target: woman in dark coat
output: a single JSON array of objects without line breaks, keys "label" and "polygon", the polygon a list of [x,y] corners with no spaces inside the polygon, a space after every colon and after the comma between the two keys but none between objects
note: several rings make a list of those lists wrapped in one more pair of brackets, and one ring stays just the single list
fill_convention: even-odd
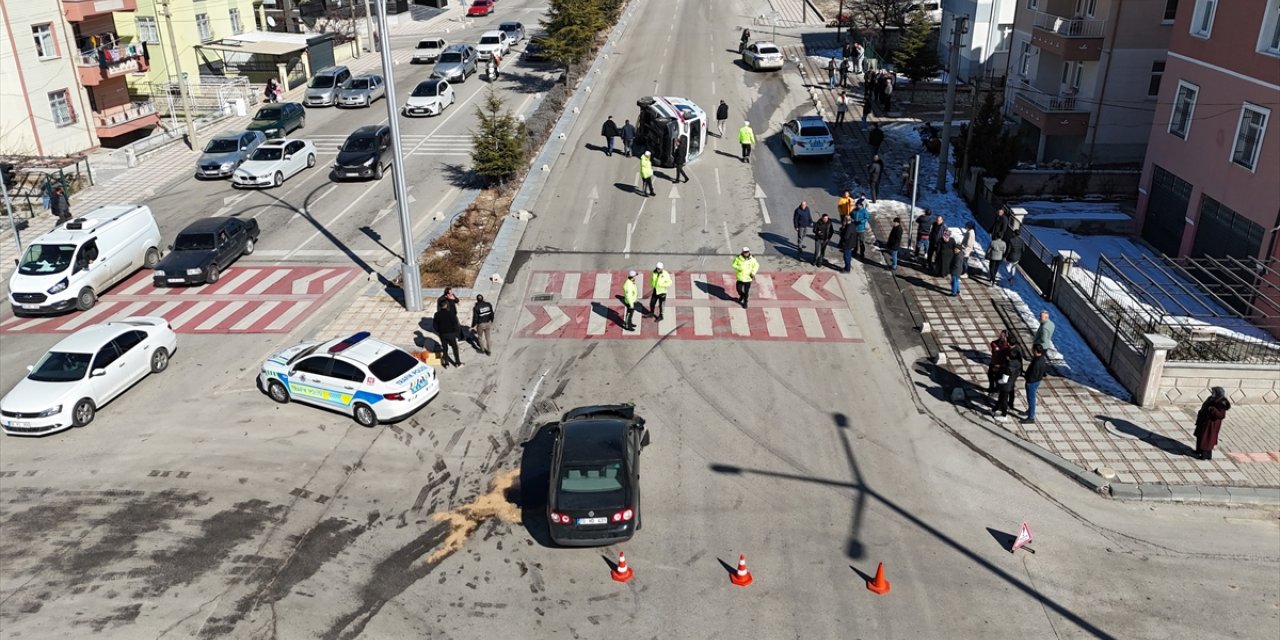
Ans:
[{"label": "woman in dark coat", "polygon": [[935,267],[935,275],[940,276],[945,276],[949,275],[953,256],[958,247],[951,238],[948,230],[944,230],[941,240],[941,244],[937,254],[937,263]]},{"label": "woman in dark coat", "polygon": [[1212,459],[1212,450],[1217,444],[1219,432],[1227,411],[1231,408],[1231,404],[1227,398],[1223,387],[1213,387],[1211,397],[1204,402],[1197,415],[1194,434],[1196,438],[1196,458],[1207,460]]}]

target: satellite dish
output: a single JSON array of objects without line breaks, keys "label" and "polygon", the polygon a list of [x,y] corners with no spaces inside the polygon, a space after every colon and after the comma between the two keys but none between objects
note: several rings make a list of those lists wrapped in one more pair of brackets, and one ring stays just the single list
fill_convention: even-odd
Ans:
[{"label": "satellite dish", "polygon": [[266,19],[267,24],[271,27],[276,27],[276,22],[272,16],[267,16]]}]

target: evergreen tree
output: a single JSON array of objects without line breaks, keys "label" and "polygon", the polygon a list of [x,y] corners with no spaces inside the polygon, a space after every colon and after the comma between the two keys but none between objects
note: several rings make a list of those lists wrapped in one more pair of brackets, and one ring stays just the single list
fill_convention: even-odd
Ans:
[{"label": "evergreen tree", "polygon": [[504,181],[518,172],[525,161],[524,137],[524,125],[505,109],[505,102],[490,85],[483,104],[476,109],[478,127],[472,134],[473,149],[472,154],[473,171],[491,183]]},{"label": "evergreen tree", "polygon": [[611,18],[615,19],[620,5],[616,0],[552,0],[541,23],[547,34],[544,42],[548,58],[568,68],[582,61],[591,51],[597,35],[609,26]]},{"label": "evergreen tree", "polygon": [[[968,155],[968,167],[979,166],[985,168],[985,175],[1002,181],[1016,165],[1020,147],[1020,143],[1015,133],[1006,130],[996,92],[988,91],[974,121],[960,128],[957,144],[954,145],[956,167],[965,166],[965,160]],[[969,134],[969,126],[973,127],[972,137]]]},{"label": "evergreen tree", "polygon": [[893,59],[896,66],[895,71],[904,74],[912,83],[913,99],[915,86],[918,81],[930,78],[940,69],[940,59],[937,51],[932,42],[932,34],[934,27],[923,10],[917,10],[911,13],[906,29],[899,44],[898,50],[894,52]]}]

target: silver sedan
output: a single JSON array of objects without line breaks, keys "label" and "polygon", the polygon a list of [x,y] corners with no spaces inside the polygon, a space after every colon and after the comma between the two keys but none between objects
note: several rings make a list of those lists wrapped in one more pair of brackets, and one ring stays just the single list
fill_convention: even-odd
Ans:
[{"label": "silver sedan", "polygon": [[354,78],[348,88],[344,89],[339,96],[336,106],[343,107],[368,107],[379,98],[384,98],[386,94],[385,82],[382,76],[370,74]]}]

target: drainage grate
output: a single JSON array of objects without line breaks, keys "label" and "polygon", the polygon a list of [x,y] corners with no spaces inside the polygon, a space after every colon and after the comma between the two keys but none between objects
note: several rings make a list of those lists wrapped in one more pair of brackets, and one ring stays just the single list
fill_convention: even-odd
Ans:
[{"label": "drainage grate", "polygon": [[549,293],[542,293],[538,294],[531,295],[531,301],[549,301],[553,299],[554,295]]}]

